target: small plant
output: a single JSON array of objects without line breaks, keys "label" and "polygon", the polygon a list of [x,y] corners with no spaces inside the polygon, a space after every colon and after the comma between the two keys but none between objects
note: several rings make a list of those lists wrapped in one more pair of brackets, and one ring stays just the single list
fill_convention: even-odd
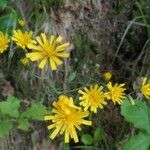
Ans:
[{"label": "small plant", "polygon": [[43,120],[44,115],[48,113],[45,106],[41,103],[43,102],[38,103],[32,102],[30,106],[25,109],[27,110],[23,111],[20,110],[21,106],[21,101],[17,98],[13,96],[10,96],[5,99],[7,100],[1,101],[0,102],[0,138],[4,138],[5,136],[9,134],[9,132],[13,127],[17,127],[19,129],[26,130],[30,127],[30,123],[34,120],[41,121]]},{"label": "small plant", "polygon": [[104,128],[96,128],[93,134],[94,135],[88,134],[83,134],[81,137],[81,141],[84,145],[89,146],[87,145],[92,145],[96,147],[97,147],[98,143],[104,138],[105,133],[103,129]]},{"label": "small plant", "polygon": [[[150,149],[150,104],[143,101],[141,102],[137,99],[134,100],[134,103],[132,97],[128,98],[127,98],[123,104],[121,106],[121,113],[123,117],[124,115],[125,120],[132,124],[136,129],[137,127],[138,133],[130,137],[123,145],[123,150],[146,150]],[[132,100],[132,103],[129,101]]]}]

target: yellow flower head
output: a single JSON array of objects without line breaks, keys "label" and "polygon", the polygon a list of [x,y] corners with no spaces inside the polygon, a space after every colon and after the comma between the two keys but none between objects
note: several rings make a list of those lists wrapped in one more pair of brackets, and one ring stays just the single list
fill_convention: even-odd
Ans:
[{"label": "yellow flower head", "polygon": [[147,79],[146,76],[143,80],[140,90],[144,96],[148,99],[150,98],[150,83],[147,83]]},{"label": "yellow flower head", "polygon": [[31,44],[30,43],[29,48],[33,50],[33,52],[29,53],[26,54],[26,57],[33,61],[41,60],[41,61],[38,66],[39,68],[43,69],[45,66],[47,62],[49,62],[52,70],[56,70],[58,65],[62,64],[63,63],[60,58],[65,58],[69,57],[69,54],[65,52],[64,53],[65,48],[69,46],[70,44],[67,42],[62,44],[62,37],[60,36],[57,37],[59,38],[55,38],[55,37],[53,34],[48,40],[47,38],[44,32],[43,34],[42,32],[41,36],[37,36],[36,38],[37,44]]},{"label": "yellow flower head", "polygon": [[18,19],[18,24],[23,27],[24,27],[26,22],[24,20],[20,19]]},{"label": "yellow flower head", "polygon": [[0,53],[4,53],[3,52],[7,50],[5,49],[7,49],[9,45],[8,45],[10,41],[7,34],[4,34],[4,33],[0,31]]},{"label": "yellow flower head", "polygon": [[59,97],[58,101],[53,103],[54,108],[52,110],[53,115],[47,116],[44,117],[44,120],[51,120],[52,122],[48,127],[48,129],[53,129],[53,131],[51,135],[50,136],[51,139],[53,139],[55,138],[57,134],[64,134],[65,142],[66,143],[68,143],[70,138],[74,139],[75,142],[79,142],[76,129],[81,130],[81,124],[88,125],[92,125],[92,122],[84,119],[83,118],[87,117],[89,114],[90,113],[86,111],[82,111],[81,108],[74,105],[72,97],[67,97],[62,95],[62,96]]},{"label": "yellow flower head", "polygon": [[120,84],[116,83],[113,87],[111,82],[110,81],[107,85],[107,86],[109,90],[107,93],[105,93],[106,98],[113,101],[114,104],[119,103],[117,104],[121,104],[123,101],[122,100],[124,99],[125,95],[124,91],[127,89],[125,88],[124,87],[125,84]]},{"label": "yellow flower head", "polygon": [[105,101],[105,96],[102,90],[103,88],[102,86],[98,86],[97,84],[93,86],[90,86],[90,89],[87,89],[85,86],[84,91],[80,90],[77,92],[83,95],[79,97],[79,100],[81,100],[80,105],[82,105],[83,106],[85,111],[88,110],[89,107],[91,111],[95,113],[97,113],[97,109],[100,108],[102,109],[104,104],[105,106],[107,103]]},{"label": "yellow flower head", "polygon": [[110,72],[105,72],[103,75],[103,77],[105,81],[109,81],[112,77],[112,73]]},{"label": "yellow flower head", "polygon": [[33,32],[32,31],[28,32],[28,31],[23,32],[20,30],[15,30],[14,29],[13,34],[12,40],[15,41],[16,44],[20,47],[24,49],[27,48],[28,45],[34,43],[33,39],[32,41],[32,36]]}]

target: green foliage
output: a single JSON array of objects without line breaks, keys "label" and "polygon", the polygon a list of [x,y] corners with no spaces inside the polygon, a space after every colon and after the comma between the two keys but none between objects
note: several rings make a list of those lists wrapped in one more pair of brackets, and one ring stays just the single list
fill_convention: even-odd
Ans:
[{"label": "green foliage", "polygon": [[73,72],[71,72],[68,77],[68,81],[71,82],[74,80],[75,80],[77,72],[75,71]]},{"label": "green foliage", "polygon": [[85,145],[92,145],[94,141],[93,137],[91,136],[93,135],[87,134],[83,134],[81,138],[82,143]]},{"label": "green foliage", "polygon": [[145,133],[139,132],[138,134],[134,136],[129,138],[129,139],[123,146],[123,150],[149,150],[150,146],[150,135]]},{"label": "green foliage", "polygon": [[126,120],[134,125],[134,127],[144,131],[148,133],[150,133],[150,108],[143,102],[139,102],[141,101],[136,100],[135,105],[133,105],[128,101],[127,100],[122,104],[121,109],[121,113],[125,118]]},{"label": "green foliage", "polygon": [[9,1],[10,0],[0,0],[0,8],[4,9],[7,5]]},{"label": "green foliage", "polygon": [[132,104],[127,100],[122,104],[121,109],[121,113],[128,122],[133,124],[134,126],[135,127],[141,131],[136,135],[130,138],[129,139],[123,146],[123,149],[126,150],[135,150],[133,149],[140,150],[148,150],[148,148],[150,145],[150,107],[143,102],[141,102],[137,100],[136,99],[135,104]]},{"label": "green foliage", "polygon": [[27,130],[30,126],[29,120],[26,118],[21,117],[20,119],[19,117],[18,123],[18,125],[19,123],[18,128],[23,130]]},{"label": "green foliage", "polygon": [[[36,102],[31,101],[31,104],[25,109],[20,100],[15,97],[10,96],[4,101],[0,101],[0,137],[4,137],[9,134],[9,131],[15,126],[20,129],[24,130],[28,130],[31,125],[32,120],[37,121],[42,120],[44,115],[49,113],[44,105],[40,102]],[[150,107],[146,103],[142,102],[135,102],[135,105],[131,105],[129,101],[125,101],[125,103],[121,107],[121,113],[129,123],[132,123],[134,127],[140,130],[138,134],[129,138],[127,142],[123,146],[123,150],[146,150],[150,149]],[[83,69],[83,65],[90,70],[84,75],[89,77],[92,72],[91,66],[95,66],[95,62],[100,62],[95,60],[95,55],[99,55],[101,49],[100,45],[94,42],[85,34],[79,33],[74,40],[74,45],[76,50],[71,52],[72,56],[71,60],[74,69],[70,73],[67,80],[70,83],[76,82],[74,86],[79,86],[76,80],[78,72]],[[110,21],[116,22],[114,27],[111,30],[108,25],[108,30],[112,31],[112,40],[114,37],[115,41],[105,41],[101,44],[109,43],[115,49],[115,42],[118,36],[120,40],[120,36],[118,32],[116,37],[113,35],[118,24],[120,25],[123,19],[129,21],[129,25],[125,31],[122,39],[119,45],[117,52],[121,49],[123,43],[125,43],[129,49],[132,49],[129,44],[124,42],[127,34],[130,30],[133,24],[138,25],[136,21],[140,19],[139,17],[141,17],[142,28],[143,30],[145,25],[147,29],[147,36],[149,33],[149,19],[148,17],[150,13],[149,0],[139,1],[138,17],[135,17],[131,22],[126,18],[124,19],[123,13],[128,16],[128,12],[126,12],[127,7],[129,7],[129,13],[132,18],[132,7],[130,8],[129,0],[123,0],[125,1],[113,2],[113,9],[116,5],[118,10],[114,18],[122,19],[120,20],[116,20],[112,17]],[[39,8],[33,6],[34,10],[31,14],[29,10],[30,17],[26,16],[27,8],[20,13],[26,18],[29,25],[29,29],[35,27],[35,31],[34,35],[42,30],[45,25],[50,19],[48,10],[52,9],[48,7],[59,7],[64,6],[66,0],[41,0],[46,5],[41,5],[41,1],[37,1]],[[0,30],[7,32],[12,32],[16,25],[17,19],[17,14],[13,7],[13,6],[8,8],[7,6],[10,0],[0,0],[0,9],[5,9],[5,12],[2,12],[0,19]],[[102,128],[96,128],[93,134],[82,134],[81,140],[84,145],[93,145],[90,147],[96,146],[104,137],[105,133]],[[30,85],[23,81],[25,80],[21,81],[15,76],[13,77],[8,68],[9,75],[8,78],[16,78],[14,79],[19,81],[16,85],[16,82],[11,82],[19,89],[17,92],[25,93],[26,98],[34,95],[28,93]],[[44,84],[42,87],[38,88],[37,93],[45,94],[44,97],[49,97],[51,98],[56,95],[52,93],[53,89],[57,94],[57,90],[55,87],[55,83],[54,81],[54,88],[51,88],[53,84],[48,84],[49,88],[48,89],[45,83],[48,81],[41,79]],[[31,83],[33,88],[35,87],[36,83],[40,83],[37,78],[31,77],[28,76],[27,80]],[[87,14],[89,10],[93,10],[88,5],[82,8],[85,12],[83,15]],[[103,36],[107,36],[107,27],[101,30],[105,30],[99,40],[103,40]],[[14,73],[20,75],[22,70],[17,71],[11,67]],[[124,52],[121,57],[116,53],[115,57],[119,58],[119,59],[124,61],[123,56]],[[73,8],[72,13],[75,13],[75,16],[78,17],[71,4],[68,9]],[[69,150],[69,144],[65,144],[64,149]],[[104,19],[108,17],[105,13],[106,10],[104,10]],[[12,62],[11,64],[18,68],[17,64]],[[106,63],[102,69],[106,66],[109,68],[109,64]],[[114,70],[113,62],[110,67]],[[97,73],[98,71],[98,78],[100,74],[98,66]],[[36,22],[29,18],[33,17],[36,21]],[[144,50],[143,50],[145,54],[149,50]],[[103,143],[109,144],[109,142],[104,141]],[[19,87],[22,82],[22,89]],[[94,19],[89,19],[94,23]],[[118,142],[118,139],[114,139],[114,141]],[[109,58],[110,55],[108,54],[106,58]],[[44,19],[43,11],[46,17]],[[57,21],[57,18],[51,18],[53,19]],[[85,77],[79,79],[82,81]],[[110,149],[108,148],[104,146],[104,149]],[[55,9],[56,13],[57,17],[57,9]],[[51,28],[50,24],[47,28]],[[112,50],[111,46],[110,47],[109,46],[111,52]],[[105,1],[103,5],[105,8]],[[144,65],[148,63],[143,62]],[[35,67],[32,69],[36,71]],[[109,4],[108,6],[107,6],[109,11]],[[114,9],[112,15],[115,12]],[[88,15],[92,16],[92,13]],[[108,138],[110,142],[111,141],[112,140]],[[124,22],[125,26],[127,24]],[[103,23],[101,25],[103,28]],[[147,38],[150,39],[150,36]],[[142,59],[139,61],[142,62]],[[94,78],[93,76],[90,78]],[[17,56],[16,58],[18,60]],[[115,75],[115,69],[114,72]]]},{"label": "green foliage", "polygon": [[4,13],[3,15],[3,12],[1,16],[0,14],[0,30],[4,32],[8,32],[11,33],[13,28],[16,26],[17,19],[17,15],[16,11],[12,8],[8,6],[7,8],[8,3],[9,5],[10,0],[0,0],[0,9],[3,9]]},{"label": "green foliage", "polygon": [[9,96],[5,101],[1,101],[0,104],[0,138],[4,138],[5,136],[9,134],[9,132],[11,129],[13,125],[13,122],[16,122],[18,124],[18,128],[23,130],[27,130],[30,126],[30,121],[35,120],[43,120],[44,115],[48,114],[49,113],[46,109],[46,108],[42,103],[38,103],[32,102],[30,106],[26,109],[27,110],[23,112],[19,109],[21,108],[20,100],[15,97],[11,96]]},{"label": "green foliage", "polygon": [[12,117],[13,117],[17,118],[19,115],[19,111],[18,110],[20,106],[20,101],[16,98],[12,96],[10,96],[5,100],[7,101],[0,102],[0,109],[2,114],[6,114]]},{"label": "green foliage", "polygon": [[6,119],[1,119],[0,122],[0,138],[2,138],[9,134],[10,129],[11,131],[12,125],[11,121],[5,118]]},{"label": "green foliage", "polygon": [[104,129],[102,128],[97,128],[94,132],[94,141],[95,143],[101,141],[103,138],[105,134]]},{"label": "green foliage", "polygon": [[9,33],[13,31],[12,30],[16,24],[17,16],[14,12],[7,12],[9,13],[1,17],[0,18],[0,22],[1,26],[0,24],[0,30],[4,32],[9,31]]},{"label": "green foliage", "polygon": [[104,137],[105,133],[103,128],[96,128],[93,134],[94,135],[88,134],[84,134],[81,136],[81,140],[84,145],[97,145],[99,141],[100,142]]},{"label": "green foliage", "polygon": [[12,121],[10,121],[14,118],[17,118],[19,116],[19,112],[18,110],[20,106],[20,101],[16,98],[12,96],[10,96],[5,100],[7,101],[1,101],[0,104],[0,138],[6,136],[4,135],[8,135],[9,132],[12,127]]},{"label": "green foliage", "polygon": [[43,116],[47,113],[48,113],[45,106],[44,105],[40,103],[36,103],[32,102],[31,106],[28,108],[27,109],[25,113],[25,114],[27,118],[30,118],[38,120],[43,120]]},{"label": "green foliage", "polygon": [[4,32],[9,31],[7,32],[12,32],[12,30],[16,24],[17,17],[16,14],[8,12],[9,13],[5,15],[0,17],[0,22],[1,26],[0,24],[0,30]]},{"label": "green foliage", "polygon": [[19,124],[18,128],[25,130],[26,130],[28,129],[30,125],[29,121],[32,120],[43,120],[44,115],[49,113],[46,109],[46,108],[42,103],[38,103],[32,102],[30,107],[27,108],[25,112],[21,112],[19,118],[18,122]]}]

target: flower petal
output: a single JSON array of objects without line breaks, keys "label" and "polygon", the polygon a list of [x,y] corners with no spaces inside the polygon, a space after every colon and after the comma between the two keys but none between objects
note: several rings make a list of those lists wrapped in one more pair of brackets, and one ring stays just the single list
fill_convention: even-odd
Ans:
[{"label": "flower petal", "polygon": [[50,59],[50,65],[52,70],[56,70],[57,68],[56,64],[50,57],[49,61]]},{"label": "flower petal", "polygon": [[38,66],[39,68],[43,69],[45,66],[47,62],[47,57],[45,57],[40,63]]},{"label": "flower petal", "polygon": [[27,53],[26,56],[28,58],[32,61],[35,61],[43,58],[44,57],[42,53],[38,52],[30,52],[32,53]]}]

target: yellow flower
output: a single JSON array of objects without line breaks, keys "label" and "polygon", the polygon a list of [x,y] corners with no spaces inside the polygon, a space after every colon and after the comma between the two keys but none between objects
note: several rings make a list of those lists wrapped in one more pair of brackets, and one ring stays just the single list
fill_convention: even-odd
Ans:
[{"label": "yellow flower", "polygon": [[65,142],[66,143],[68,143],[70,138],[74,139],[75,142],[79,142],[76,129],[81,130],[81,124],[92,126],[92,122],[84,119],[83,118],[87,117],[89,114],[90,113],[86,111],[82,111],[81,108],[74,105],[72,97],[62,96],[64,95],[60,96],[58,101],[53,103],[54,108],[52,110],[53,115],[46,116],[45,115],[44,120],[51,120],[52,122],[48,127],[48,129],[53,129],[53,131],[51,135],[50,136],[51,139],[54,139],[57,135],[58,134],[64,134]]},{"label": "yellow flower", "polygon": [[53,34],[48,40],[47,38],[44,32],[43,34],[42,32],[41,37],[39,36],[36,37],[37,44],[31,44],[30,43],[29,48],[33,50],[33,52],[29,53],[26,54],[26,57],[33,61],[41,60],[41,61],[38,66],[39,68],[43,69],[45,66],[47,62],[49,62],[52,70],[56,70],[58,65],[62,64],[63,62],[59,59],[61,58],[65,58],[69,57],[69,54],[65,52],[64,53],[65,48],[69,46],[70,44],[67,42],[62,44],[62,37],[60,36],[57,37],[59,38],[55,38],[55,37]]},{"label": "yellow flower", "polygon": [[24,20],[20,19],[18,19],[18,24],[23,27],[24,27],[26,22]]},{"label": "yellow flower", "polygon": [[120,104],[124,101],[122,101],[125,97],[125,93],[123,92],[127,89],[125,88],[124,87],[125,84],[120,84],[116,83],[113,87],[111,82],[110,81],[107,85],[107,86],[109,90],[107,93],[105,93],[106,98],[113,101],[114,104],[118,103],[119,104]]},{"label": "yellow flower", "polygon": [[82,105],[83,106],[85,111],[88,110],[89,106],[91,108],[89,109],[95,113],[97,113],[97,109],[100,108],[102,109],[104,104],[105,106],[107,103],[105,101],[105,96],[102,90],[103,88],[102,86],[98,86],[97,84],[93,86],[90,86],[90,89],[87,89],[85,86],[84,91],[80,90],[77,92],[83,95],[79,97],[79,100],[81,100],[80,105]]},{"label": "yellow flower", "polygon": [[147,79],[146,76],[143,80],[140,90],[144,96],[148,99],[150,98],[150,83],[147,83]]},{"label": "yellow flower", "polygon": [[15,30],[14,29],[13,34],[12,40],[15,41],[16,44],[20,47],[24,49],[28,47],[28,45],[34,43],[33,39],[32,41],[32,36],[33,32],[32,31],[28,32],[28,31],[23,32],[20,30]]},{"label": "yellow flower", "polygon": [[0,53],[4,53],[3,52],[7,50],[5,49],[7,49],[9,45],[8,45],[10,41],[7,34],[4,34],[4,33],[0,31]]},{"label": "yellow flower", "polygon": [[110,72],[105,72],[103,75],[103,77],[105,81],[109,81],[112,77],[112,73]]},{"label": "yellow flower", "polygon": [[29,59],[28,59],[25,57],[20,60],[24,65],[30,64],[29,63]]}]

